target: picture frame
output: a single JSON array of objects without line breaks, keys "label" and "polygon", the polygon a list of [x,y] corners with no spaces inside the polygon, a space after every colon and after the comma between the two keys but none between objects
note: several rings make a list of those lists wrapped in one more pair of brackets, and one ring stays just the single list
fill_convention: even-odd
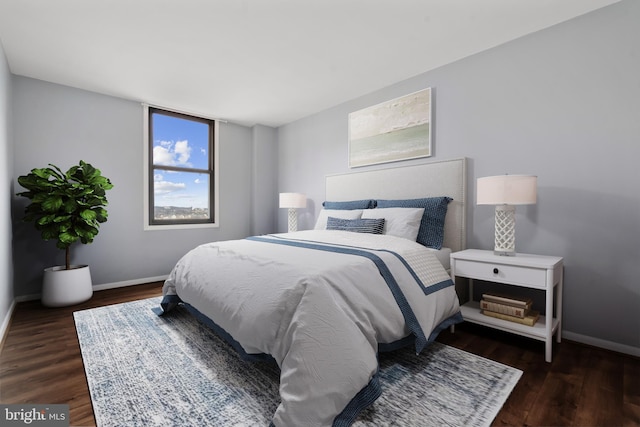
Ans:
[{"label": "picture frame", "polygon": [[350,113],[348,117],[349,137],[349,167],[352,168],[425,157],[430,157],[432,153],[432,112],[431,87]]}]

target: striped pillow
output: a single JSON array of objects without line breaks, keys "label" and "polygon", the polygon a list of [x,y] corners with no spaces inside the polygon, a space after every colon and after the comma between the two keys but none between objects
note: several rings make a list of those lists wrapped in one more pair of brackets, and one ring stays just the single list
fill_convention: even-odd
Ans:
[{"label": "striped pillow", "polygon": [[326,230],[339,230],[363,233],[379,234],[383,234],[385,220],[384,218],[366,219],[345,219],[332,217],[328,217]]}]

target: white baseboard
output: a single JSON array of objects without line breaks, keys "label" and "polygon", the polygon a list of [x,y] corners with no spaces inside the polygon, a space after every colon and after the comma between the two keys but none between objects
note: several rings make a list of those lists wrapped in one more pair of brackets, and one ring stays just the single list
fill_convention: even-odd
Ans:
[{"label": "white baseboard", "polygon": [[143,284],[147,283],[163,281],[167,279],[168,275],[164,275],[162,276],[158,276],[145,278],[135,279],[124,281],[118,282],[106,283],[98,285],[94,285],[93,288],[94,291],[98,291],[117,288],[130,286]]},{"label": "white baseboard", "polygon": [[15,297],[14,302],[17,303],[31,301],[35,300],[39,300],[41,296],[41,294],[31,294],[27,295],[23,295]]},{"label": "white baseboard", "polygon": [[[135,279],[125,281],[108,283],[101,284],[97,285],[93,285],[93,291],[98,291],[117,288],[137,285],[149,283],[154,282],[164,281],[168,276],[167,274],[162,276],[158,276],[145,278]],[[29,295],[25,295],[19,296],[14,299],[15,302],[23,302],[37,300],[41,298],[41,294],[31,294]]]},{"label": "white baseboard", "polygon": [[9,307],[9,308],[4,318],[0,327],[0,351],[2,350],[6,336],[12,317],[16,304],[15,298]]},{"label": "white baseboard", "polygon": [[584,335],[568,331],[562,331],[562,337],[572,341],[621,353],[637,357],[640,357],[640,348],[626,345]]}]

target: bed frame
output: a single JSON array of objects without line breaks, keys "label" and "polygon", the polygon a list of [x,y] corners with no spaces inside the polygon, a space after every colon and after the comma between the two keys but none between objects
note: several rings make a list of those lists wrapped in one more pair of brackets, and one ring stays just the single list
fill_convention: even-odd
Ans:
[{"label": "bed frame", "polygon": [[370,170],[359,172],[326,176],[325,183],[326,200],[339,201],[366,199],[406,199],[441,196],[448,196],[453,199],[449,204],[445,221],[444,247],[448,247],[454,252],[466,249],[466,158],[433,162],[409,166]]}]

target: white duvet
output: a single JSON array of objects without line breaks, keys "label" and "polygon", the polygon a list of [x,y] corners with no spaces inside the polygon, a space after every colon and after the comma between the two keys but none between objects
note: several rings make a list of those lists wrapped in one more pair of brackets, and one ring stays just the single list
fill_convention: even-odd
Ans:
[{"label": "white duvet", "polygon": [[176,265],[163,286],[164,295],[175,295],[199,311],[232,336],[247,354],[267,354],[273,357],[281,369],[280,388],[281,402],[273,417],[274,426],[328,426],[350,425],[360,411],[378,397],[381,390],[376,378],[378,349],[411,335],[417,353],[444,328],[460,320],[458,300],[449,276],[432,252],[417,243],[392,236],[321,230],[310,230],[293,233],[262,236],[257,238],[204,244],[187,253]]}]

